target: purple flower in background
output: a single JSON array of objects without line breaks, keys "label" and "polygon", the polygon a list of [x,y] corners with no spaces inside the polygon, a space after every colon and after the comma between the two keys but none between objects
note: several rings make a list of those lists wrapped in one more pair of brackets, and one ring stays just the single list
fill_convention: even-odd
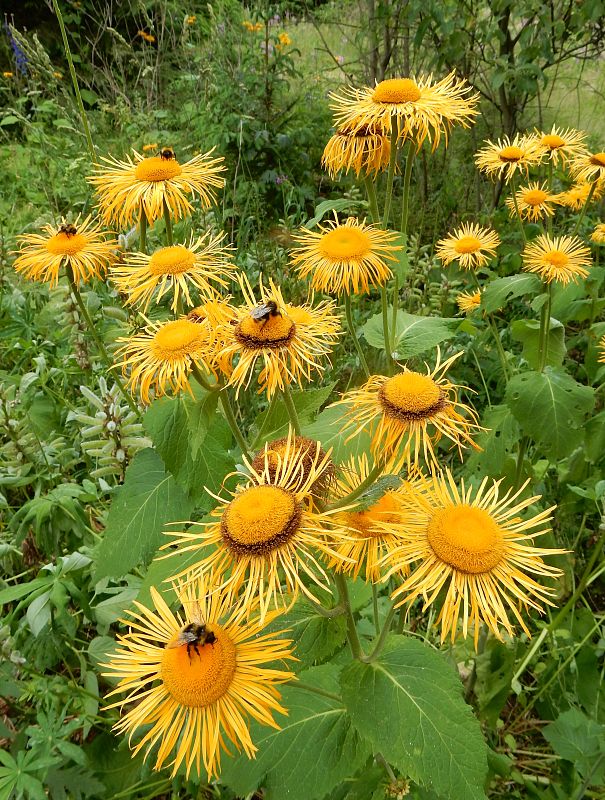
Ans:
[{"label": "purple flower in background", "polygon": [[275,181],[276,185],[280,185],[288,181],[289,179],[287,175],[285,174],[280,174],[275,177]]},{"label": "purple flower in background", "polygon": [[274,49],[273,45],[270,41],[267,48],[265,41],[261,41],[263,42],[260,42],[260,46],[263,52],[267,52],[270,56],[272,54]]},{"label": "purple flower in background", "polygon": [[220,36],[224,35],[225,31],[225,23],[221,22],[217,24],[217,30]]},{"label": "purple flower in background", "polygon": [[339,65],[342,65],[344,62],[344,56],[340,55],[337,55],[335,58]]},{"label": "purple flower in background", "polygon": [[27,72],[27,68],[28,60],[26,55],[17,42],[14,37],[7,22],[5,20],[4,28],[15,59],[16,70],[24,76]]}]

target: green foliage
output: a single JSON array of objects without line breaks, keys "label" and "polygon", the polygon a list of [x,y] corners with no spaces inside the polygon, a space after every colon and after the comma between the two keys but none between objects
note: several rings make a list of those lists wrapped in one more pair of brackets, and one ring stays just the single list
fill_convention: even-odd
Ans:
[{"label": "green foliage", "polygon": [[[398,359],[407,359],[424,353],[444,341],[453,338],[460,325],[460,321],[455,319],[445,319],[438,317],[417,316],[398,310],[396,318],[393,351]],[[362,330],[367,343],[379,349],[384,349],[384,336],[382,328],[382,315],[378,314],[369,319]]]}]

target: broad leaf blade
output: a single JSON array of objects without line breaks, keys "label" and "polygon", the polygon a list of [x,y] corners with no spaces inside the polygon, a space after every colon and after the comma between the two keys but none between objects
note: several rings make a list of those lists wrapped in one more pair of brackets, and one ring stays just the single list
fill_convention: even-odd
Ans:
[{"label": "broad leaf blade", "polygon": [[522,274],[518,274],[510,276],[496,279],[490,282],[484,290],[481,299],[481,308],[488,313],[490,313],[506,307],[511,299],[528,294],[538,294],[541,290],[542,285],[540,280],[536,275]]},{"label": "broad leaf blade", "polygon": [[[394,346],[394,352],[399,359],[410,358],[432,349],[445,340],[453,338],[461,323],[460,319],[420,316],[409,314],[401,310],[397,312]],[[363,327],[363,333],[366,340],[370,345],[379,349],[384,349],[384,343],[382,315],[378,314],[370,318]]]},{"label": "broad leaf blade", "polygon": [[415,781],[446,797],[459,797],[468,800],[484,800],[483,786],[487,770],[487,749],[478,723],[462,696],[461,685],[456,673],[443,657],[428,646],[412,638],[392,637],[379,659],[369,664],[356,662],[344,669],[341,676],[343,698],[354,725],[388,761]]}]

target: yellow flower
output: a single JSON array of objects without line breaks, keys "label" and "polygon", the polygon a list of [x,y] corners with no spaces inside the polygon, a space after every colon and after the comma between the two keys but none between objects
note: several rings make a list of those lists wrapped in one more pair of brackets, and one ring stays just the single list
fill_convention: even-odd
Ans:
[{"label": "yellow flower", "polygon": [[447,237],[438,241],[436,248],[436,254],[446,266],[454,261],[458,262],[460,267],[464,269],[472,269],[484,266],[496,255],[496,249],[500,243],[500,239],[497,233],[489,228],[483,228],[476,224],[470,223],[464,223]]},{"label": "yellow flower", "polygon": [[210,280],[224,287],[228,284],[224,279],[235,269],[229,262],[231,248],[223,246],[224,234],[212,235],[208,233],[196,240],[192,238],[187,246],[175,245],[162,248],[149,255],[140,252],[126,254],[123,262],[112,267],[111,276],[120,291],[128,296],[127,304],[140,304],[143,311],[146,311],[156,290],[155,302],[159,303],[166,292],[172,292],[171,310],[176,311],[181,295],[189,307],[193,305],[190,293],[190,285],[196,289],[203,298],[210,299],[218,293]]},{"label": "yellow flower", "polygon": [[599,344],[599,348],[601,351],[598,360],[598,362],[603,363],[605,363],[605,336],[604,336],[600,339]]},{"label": "yellow flower", "polygon": [[353,125],[340,127],[327,143],[322,156],[322,164],[333,179],[342,169],[347,173],[352,169],[358,178],[362,171],[367,175],[375,174],[387,167],[389,163],[391,147],[389,138],[384,135],[381,128],[374,126],[364,126],[357,128]]},{"label": "yellow flower", "polygon": [[233,321],[234,325],[237,311],[229,302],[231,297],[209,299],[191,310],[187,315],[187,319],[196,323],[203,328],[206,339],[206,345],[205,364],[217,378],[219,373],[229,375],[231,371],[231,361],[224,356],[224,350],[228,342],[229,337],[228,332]]},{"label": "yellow flower", "polygon": [[293,42],[288,34],[284,32],[284,33],[279,34],[278,39],[280,44],[284,47],[289,46]]},{"label": "yellow flower", "polygon": [[[280,290],[271,280],[268,288],[260,284],[261,305],[258,304],[245,275],[240,281],[246,305],[238,310],[235,324],[229,325],[225,332],[227,343],[221,355],[230,362],[236,355],[239,359],[230,375],[229,384],[237,387],[237,394],[242,387],[250,384],[257,361],[261,361],[263,366],[258,378],[259,393],[266,390],[269,400],[277,390],[293,383],[302,384],[303,379],[310,380],[312,371],[322,371],[321,359],[327,357],[340,332],[340,324],[333,302],[323,302],[315,306],[308,304],[298,306],[286,304]],[[259,319],[260,307],[266,307],[264,315]]]},{"label": "yellow flower", "polygon": [[605,244],[605,223],[598,223],[590,237],[592,241],[598,244]]},{"label": "yellow flower", "polygon": [[481,291],[478,290],[474,292],[461,293],[457,296],[456,301],[461,313],[469,314],[475,311],[481,304]]},{"label": "yellow flower", "polygon": [[191,25],[195,24],[197,18],[196,15],[188,15],[186,19],[186,23],[187,25]]},{"label": "yellow flower", "polygon": [[143,149],[143,152],[156,151],[158,150],[158,144],[156,143],[148,143],[150,144],[145,144],[142,149]]},{"label": "yellow flower", "polygon": [[140,333],[117,340],[126,344],[118,351],[122,356],[122,369],[124,374],[129,372],[127,385],[132,391],[138,386],[142,401],[146,404],[151,403],[150,389],[155,390],[155,396],[163,396],[169,387],[175,394],[185,390],[191,391],[189,384],[189,377],[193,366],[204,369],[208,367],[207,360],[212,353],[211,334],[208,327],[197,323],[190,319],[182,318],[174,321],[163,323],[151,323]]},{"label": "yellow flower", "polygon": [[[462,457],[462,447],[469,446],[480,449],[471,439],[471,432],[480,430],[474,410],[458,401],[458,387],[447,380],[444,373],[462,353],[458,353],[441,363],[439,350],[434,371],[424,374],[406,369],[392,377],[374,375],[359,389],[346,392],[335,405],[348,405],[342,427],[343,433],[352,428],[348,441],[366,429],[372,438],[370,447],[374,460],[386,463],[384,468],[396,473],[405,465],[418,464],[421,453],[429,466],[439,466],[434,446],[443,436],[452,441]],[[469,419],[463,417],[460,411],[467,412]]]},{"label": "yellow flower", "polygon": [[[183,764],[188,778],[192,770],[202,778],[201,762],[209,778],[220,775],[221,751],[229,752],[227,741],[252,759],[257,749],[250,738],[249,719],[279,729],[272,712],[288,713],[280,704],[279,685],[295,677],[282,662],[293,658],[290,640],[278,638],[283,631],[266,633],[254,607],[240,602],[232,604],[232,597],[201,580],[186,587],[176,587],[183,610],[175,615],[156,588],[150,588],[155,611],[135,601],[135,610],[127,611],[129,618],[122,621],[129,626],[128,633],[118,636],[119,646],[105,666],[109,671],[105,675],[120,682],[107,696],[126,695],[106,708],[128,707],[113,729],[129,735],[129,743],[139,730],[141,738],[134,748],[133,756],[144,749],[145,759],[159,742],[154,769],[159,770],[167,761],[173,777]],[[272,621],[276,615],[267,615],[266,622]]]},{"label": "yellow flower", "polygon": [[296,461],[302,477],[305,481],[313,471],[317,462],[326,464],[325,468],[309,489],[315,495],[322,496],[333,481],[336,471],[334,465],[318,441],[302,436],[297,436],[290,430],[288,436],[268,442],[264,446],[255,456],[252,462],[252,469],[258,473],[262,473],[266,469],[270,482],[274,481],[279,473],[281,462],[286,461]]},{"label": "yellow flower", "polygon": [[329,453],[321,456],[319,447],[312,453],[312,464],[302,465],[300,453],[292,444],[276,462],[268,453],[263,459],[262,470],[256,470],[246,463],[250,473],[245,475],[249,482],[237,487],[229,500],[224,500],[212,513],[215,520],[207,523],[191,523],[190,529],[176,535],[177,552],[199,552],[200,559],[190,567],[192,574],[209,575],[212,585],[220,585],[233,597],[240,596],[243,604],[252,608],[258,599],[262,622],[272,607],[290,607],[301,593],[315,599],[308,584],[327,588],[327,575],[319,559],[332,557],[342,563],[333,547],[347,532],[334,520],[334,512],[318,512],[309,501],[315,486],[330,467]]},{"label": "yellow flower", "polygon": [[393,121],[397,124],[399,137],[412,138],[420,145],[427,136],[436,149],[442,134],[447,138],[453,124],[458,123],[467,127],[478,113],[476,107],[479,95],[470,93],[470,88],[465,80],[459,80],[452,71],[448,76],[434,83],[431,75],[414,78],[398,78],[383,80],[374,87],[369,87],[359,90],[349,87],[340,95],[331,92],[332,105],[338,125],[358,129],[380,125],[386,134],[390,134]]},{"label": "yellow flower", "polygon": [[[208,209],[215,200],[214,189],[224,187],[224,180],[219,174],[225,170],[222,158],[210,158],[212,151],[196,156],[182,164],[173,155],[144,157],[134,150],[134,160],[127,155],[125,162],[110,158],[101,159],[107,166],[97,165],[96,173],[87,179],[96,187],[99,197],[99,204],[106,222],[114,222],[121,227],[126,227],[138,218],[143,209],[150,224],[163,215],[165,207],[174,219],[178,219],[192,212],[191,196],[198,195],[203,209]],[[162,152],[172,153],[166,147]]]},{"label": "yellow flower", "polygon": [[552,237],[548,235],[540,235],[534,240],[527,244],[522,254],[524,264],[523,269],[529,272],[538,273],[546,282],[559,281],[565,285],[572,281],[576,282],[580,278],[588,277],[589,272],[584,267],[592,265],[592,261],[589,248],[576,236],[570,236]]},{"label": "yellow flower", "polygon": [[412,482],[409,514],[403,523],[392,525],[393,532],[400,538],[400,546],[389,558],[390,565],[389,576],[397,574],[415,564],[415,568],[392,595],[398,606],[423,598],[425,610],[443,596],[443,601],[437,623],[441,623],[441,640],[455,639],[459,617],[462,616],[462,633],[465,639],[470,629],[474,631],[474,642],[477,647],[480,623],[484,622],[498,639],[502,639],[501,626],[512,636],[515,630],[509,616],[510,612],[528,636],[529,631],[519,611],[529,608],[542,612],[541,603],[554,604],[548,599],[555,591],[542,586],[530,575],[558,576],[562,571],[544,563],[542,556],[564,551],[534,548],[531,540],[547,532],[552,507],[524,521],[518,514],[539,500],[539,496],[518,500],[527,484],[515,493],[511,490],[500,496],[500,482],[485,477],[478,488],[456,486],[451,472],[429,478],[421,477]]},{"label": "yellow flower", "polygon": [[94,223],[90,215],[80,222],[78,216],[73,224],[67,223],[63,217],[59,226],[45,225],[43,234],[28,234],[17,237],[21,244],[21,249],[14,263],[15,270],[31,280],[49,282],[51,287],[58,285],[60,267],[69,267],[72,271],[76,285],[87,282],[93,277],[101,278],[108,267],[117,257],[118,242],[114,239],[107,239],[100,225]]},{"label": "yellow flower", "polygon": [[54,71],[53,74],[53,75],[57,80],[61,80],[63,78],[63,74],[62,73],[58,71]]},{"label": "yellow flower", "polygon": [[3,70],[2,75],[4,78],[12,78],[14,77],[14,73],[10,71],[4,71]]},{"label": "yellow flower", "polygon": [[394,253],[403,248],[394,244],[397,238],[396,233],[383,230],[351,217],[341,224],[336,220],[329,222],[315,231],[303,228],[301,233],[293,237],[300,245],[290,257],[302,278],[312,275],[311,285],[314,290],[340,295],[368,293],[372,286],[383,286],[393,274],[386,261],[396,261]]},{"label": "yellow flower", "polygon": [[[549,192],[545,183],[541,185],[537,182],[530,183],[525,187],[520,187],[515,195],[520,217],[527,220],[535,221],[545,216],[552,216],[554,212],[553,204],[558,203],[558,196],[554,195]],[[510,196],[505,202],[510,211],[511,216],[516,216],[515,200]]]},{"label": "yellow flower", "polygon": [[600,199],[603,193],[603,182],[600,181],[595,184],[584,182],[578,182],[565,191],[557,195],[557,202],[562,205],[577,211],[582,209],[586,203],[593,187],[595,187],[592,192],[591,203]]},{"label": "yellow flower", "polygon": [[555,164],[561,163],[563,165],[584,153],[586,149],[585,142],[586,133],[569,128],[564,130],[553,125],[550,132],[546,133],[536,129],[535,132],[541,152],[545,155]]},{"label": "yellow flower", "polygon": [[605,178],[605,152],[601,152],[593,153],[585,152],[574,160],[571,164],[571,172],[576,181],[581,182],[587,181],[592,182]]},{"label": "yellow flower", "polygon": [[512,140],[507,136],[494,143],[487,139],[486,146],[479,150],[475,156],[475,161],[479,169],[487,175],[496,179],[504,179],[507,183],[517,171],[526,175],[529,167],[539,163],[542,155],[538,141],[534,136],[521,136],[517,134]]},{"label": "yellow flower", "polygon": [[138,36],[139,36],[147,42],[150,43],[154,43],[156,40],[154,36],[144,31],[140,30],[136,32]]},{"label": "yellow flower", "polygon": [[[398,488],[389,488],[378,496],[374,502],[365,501],[367,506],[362,510],[351,509],[339,512],[337,518],[352,536],[334,545],[334,549],[339,555],[338,559],[332,559],[331,566],[341,571],[350,572],[355,580],[361,573],[366,582],[379,582],[384,574],[381,565],[382,560],[389,555],[398,544],[398,537],[392,532],[391,524],[403,522],[406,515],[403,498],[407,491],[407,485],[402,482]],[[368,477],[370,470],[366,453],[356,458],[352,456],[339,472],[334,493],[334,499],[341,499],[357,489],[362,482]]]}]

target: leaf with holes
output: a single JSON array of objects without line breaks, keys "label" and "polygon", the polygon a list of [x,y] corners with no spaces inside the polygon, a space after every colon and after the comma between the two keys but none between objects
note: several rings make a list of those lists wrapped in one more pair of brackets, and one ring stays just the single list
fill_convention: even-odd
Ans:
[{"label": "leaf with holes", "polygon": [[355,728],[371,741],[375,752],[379,752],[404,775],[445,797],[469,800],[485,800],[483,786],[487,770],[487,750],[478,721],[474,718],[471,708],[464,702],[460,680],[455,670],[445,657],[426,644],[410,637],[393,636],[378,659],[369,663],[356,662],[346,667],[341,674],[343,699]]},{"label": "leaf with holes", "polygon": [[[536,320],[514,320],[510,327],[513,339],[523,344],[523,356],[531,368],[537,370],[540,365],[540,322]],[[565,336],[565,329],[563,323],[551,317],[549,326],[546,364],[552,366],[561,366],[566,353]]]},{"label": "leaf with holes", "polygon": [[533,438],[547,456],[556,459],[564,457],[580,444],[582,437],[582,427],[586,416],[594,407],[594,390],[577,382],[565,372],[548,367],[542,372],[527,372],[516,375],[508,382],[505,398],[507,404],[525,434]]},{"label": "leaf with holes", "polygon": [[[453,338],[461,323],[460,319],[419,316],[411,314],[398,310],[396,320],[396,327],[393,351],[398,359],[410,358],[432,349],[445,340]],[[363,333],[366,340],[371,346],[380,349],[384,349],[384,343],[382,315],[378,314],[370,318],[363,327]],[[393,310],[389,308],[389,321]]]}]

